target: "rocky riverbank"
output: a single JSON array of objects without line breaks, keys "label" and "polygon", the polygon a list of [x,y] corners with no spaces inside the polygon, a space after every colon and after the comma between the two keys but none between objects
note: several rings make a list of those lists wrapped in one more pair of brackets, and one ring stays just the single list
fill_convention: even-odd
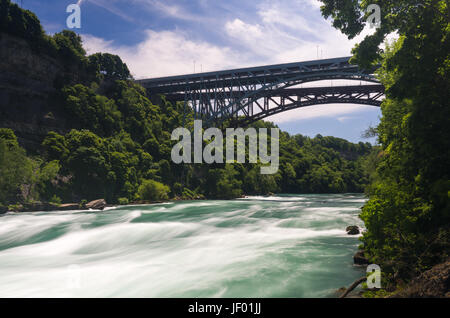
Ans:
[{"label": "rocky riverbank", "polygon": [[[103,210],[107,207],[112,207],[117,205],[112,205],[107,203],[105,199],[99,199],[88,202],[72,203],[61,204],[46,202],[42,202],[22,203],[14,205],[11,205],[7,207],[0,205],[0,214],[4,214],[8,212],[32,212],[43,211],[47,212],[56,211],[61,211],[92,210]],[[143,200],[139,201],[133,201],[126,204],[117,204],[122,206],[131,205],[138,205],[155,204],[168,202],[175,201],[185,201],[206,200],[205,196],[197,196],[192,198],[176,197],[170,200],[162,201],[147,201]]]},{"label": "rocky riverbank", "polygon": [[[342,298],[346,297],[349,298],[378,297],[385,298],[450,298],[450,257],[446,261],[431,268],[407,283],[399,283],[397,289],[388,291],[383,289],[377,290],[371,290],[365,289],[357,291],[353,290],[358,286],[366,281],[365,277],[360,278],[347,288],[343,287],[336,292],[336,296]],[[353,258],[354,264],[356,266],[366,266],[371,264],[364,251],[360,249],[355,254]],[[369,290],[371,293],[367,294],[365,293]]]},{"label": "rocky riverbank", "polygon": [[48,212],[53,211],[58,211],[81,210],[89,209],[98,210],[103,210],[107,206],[107,202],[103,199],[98,199],[87,203],[83,202],[79,203],[71,203],[61,204],[46,202],[38,202],[24,203],[13,205],[8,206],[10,207],[4,207],[0,210],[0,214],[10,212],[29,212],[44,211]]},{"label": "rocky riverbank", "polygon": [[424,272],[419,276],[414,279],[406,286],[393,293],[389,298],[450,298],[450,257],[445,262],[434,266],[429,270]]}]

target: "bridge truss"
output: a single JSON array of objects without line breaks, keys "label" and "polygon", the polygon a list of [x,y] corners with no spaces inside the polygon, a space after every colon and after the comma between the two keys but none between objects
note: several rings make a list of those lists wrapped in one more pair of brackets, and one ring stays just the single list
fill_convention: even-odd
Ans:
[{"label": "bridge truss", "polygon": [[[184,101],[186,107],[191,107],[196,119],[203,119],[206,126],[216,126],[226,120],[231,120],[243,123],[249,123],[288,110],[312,105],[350,103],[379,106],[384,96],[384,87],[374,78],[372,70],[361,70],[358,66],[349,64],[349,57],[267,66],[167,77],[142,80],[137,81],[152,94],[165,94],[169,100],[178,101]],[[302,84],[316,81],[339,80],[371,81],[371,85],[309,87],[305,88],[297,88]]]}]

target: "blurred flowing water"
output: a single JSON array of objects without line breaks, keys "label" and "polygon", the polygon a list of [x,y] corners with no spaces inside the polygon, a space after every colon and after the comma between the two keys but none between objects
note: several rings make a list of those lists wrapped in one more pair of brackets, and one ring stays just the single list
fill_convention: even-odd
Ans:
[{"label": "blurred flowing water", "polygon": [[357,216],[366,199],[358,194],[338,195],[283,195],[272,197],[251,197],[244,199],[225,201],[197,201],[111,208],[102,212],[96,211],[9,213],[0,217],[0,297],[331,297],[339,287],[347,286],[363,275],[363,270],[352,265],[352,256],[360,243],[357,236],[346,235],[345,228],[349,225],[364,226]]}]

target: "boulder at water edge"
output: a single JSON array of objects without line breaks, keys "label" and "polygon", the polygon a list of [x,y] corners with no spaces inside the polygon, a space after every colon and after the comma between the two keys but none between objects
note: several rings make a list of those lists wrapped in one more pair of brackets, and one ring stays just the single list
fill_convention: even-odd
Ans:
[{"label": "boulder at water edge", "polygon": [[89,209],[96,209],[103,210],[106,206],[107,204],[105,200],[103,199],[99,199],[90,202],[86,204],[86,208]]}]

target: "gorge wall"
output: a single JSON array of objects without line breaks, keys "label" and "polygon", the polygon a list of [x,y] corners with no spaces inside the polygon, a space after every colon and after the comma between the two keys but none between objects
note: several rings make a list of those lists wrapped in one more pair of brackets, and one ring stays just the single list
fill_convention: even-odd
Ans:
[{"label": "gorge wall", "polygon": [[37,150],[42,140],[49,131],[54,131],[62,133],[68,130],[66,126],[64,113],[58,108],[56,95],[58,83],[68,73],[61,61],[33,49],[25,39],[15,37],[5,33],[0,33],[0,127],[13,129],[17,136],[20,144],[28,150],[33,152]]}]

